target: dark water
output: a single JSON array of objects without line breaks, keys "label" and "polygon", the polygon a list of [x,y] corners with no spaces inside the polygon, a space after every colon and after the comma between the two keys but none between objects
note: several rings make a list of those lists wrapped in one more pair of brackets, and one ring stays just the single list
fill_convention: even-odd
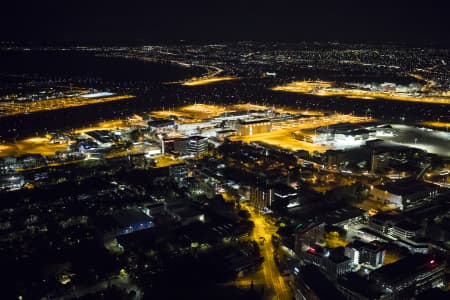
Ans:
[{"label": "dark water", "polygon": [[6,139],[19,138],[51,131],[81,127],[103,120],[114,118],[123,118],[131,114],[158,108],[170,105],[176,105],[177,97],[167,97],[165,91],[172,88],[164,83],[203,75],[206,70],[196,67],[188,68],[173,64],[165,63],[145,62],[140,60],[111,57],[106,57],[104,52],[101,57],[96,53],[73,51],[2,51],[0,55],[0,92],[4,94],[13,92],[30,90],[34,92],[53,86],[74,84],[73,86],[88,88],[95,88],[102,91],[111,91],[120,94],[130,94],[138,96],[130,100],[118,101],[53,111],[45,111],[22,115],[11,116],[0,118],[0,139]]},{"label": "dark water", "polygon": [[32,51],[0,51],[0,74],[4,74],[25,75],[32,79],[37,78],[57,80],[58,79],[87,79],[111,82],[160,82],[180,80],[190,76],[202,74],[204,70],[197,68],[185,68],[172,64],[166,64],[147,62],[134,59],[129,59],[114,57],[104,57],[109,53],[102,53],[75,51],[52,51],[34,50]]}]

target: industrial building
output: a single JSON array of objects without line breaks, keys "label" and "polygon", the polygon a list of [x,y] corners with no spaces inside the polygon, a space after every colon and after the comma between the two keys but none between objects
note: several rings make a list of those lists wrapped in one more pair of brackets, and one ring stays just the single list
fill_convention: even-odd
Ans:
[{"label": "industrial building", "polygon": [[302,251],[297,254],[299,256],[301,264],[306,265],[314,265],[320,268],[326,274],[331,278],[336,278],[352,270],[352,261],[349,257],[344,254],[344,249],[340,248],[330,249],[321,247],[317,245],[312,246],[314,247],[309,247],[306,251]]},{"label": "industrial building", "polygon": [[345,255],[352,259],[352,264],[355,265],[365,264],[375,268],[382,266],[384,262],[385,250],[379,246],[375,244],[371,243],[367,243],[357,240],[356,240],[349,244],[345,248]]},{"label": "industrial building", "polygon": [[294,296],[296,300],[313,299],[325,299],[342,300],[346,299],[336,287],[333,282],[328,279],[318,267],[311,265],[301,267],[300,274],[295,278],[294,285]]},{"label": "industrial building", "polygon": [[340,124],[328,126],[324,126],[320,127],[315,130],[316,135],[313,139],[313,142],[320,145],[325,145],[333,147],[335,149],[345,149],[354,147],[358,147],[364,144],[368,141],[374,138],[375,132],[364,128],[358,125],[343,123],[345,124]]},{"label": "industrial building", "polygon": [[398,298],[405,298],[417,295],[426,290],[443,285],[446,265],[446,260],[440,257],[428,254],[414,254],[391,264],[386,265],[374,271],[370,274],[370,278],[382,287],[390,291]]},{"label": "industrial building", "polygon": [[393,205],[401,210],[409,210],[424,205],[432,200],[439,195],[439,188],[434,185],[421,181],[407,179],[409,180],[401,180],[393,182],[388,182],[383,185],[379,185],[371,187],[369,197],[370,200],[376,201],[386,205]]},{"label": "industrial building", "polygon": [[236,123],[236,127],[237,135],[240,136],[251,136],[255,134],[267,133],[272,131],[272,122],[268,119],[257,119],[253,120],[240,120]]}]

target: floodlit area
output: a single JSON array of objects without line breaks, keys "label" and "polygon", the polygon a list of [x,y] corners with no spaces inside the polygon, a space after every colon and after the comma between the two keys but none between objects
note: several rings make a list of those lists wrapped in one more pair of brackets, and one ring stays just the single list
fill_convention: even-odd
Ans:
[{"label": "floodlit area", "polygon": [[293,151],[304,150],[311,152],[317,151],[318,152],[324,152],[329,148],[322,146],[307,142],[298,140],[292,137],[290,130],[284,129],[266,133],[251,135],[253,136],[231,137],[230,140],[235,141],[241,141],[247,143],[258,142],[262,142],[274,146],[286,149]]},{"label": "floodlit area", "polygon": [[189,105],[177,108],[166,110],[156,111],[152,111],[150,114],[151,117],[156,118],[164,118],[175,117],[183,119],[186,121],[192,120],[193,122],[217,116],[226,111],[225,107],[220,105],[198,104],[192,104],[194,105]]},{"label": "floodlit area", "polygon": [[154,157],[155,167],[157,168],[168,167],[170,166],[179,164],[183,162],[184,161],[180,158],[175,157],[171,155],[162,155]]},{"label": "floodlit area", "polygon": [[0,102],[0,117],[10,116],[43,111],[48,111],[89,105],[109,102],[126,100],[134,98],[136,96],[128,95],[122,95],[103,97],[101,93],[95,97],[84,95],[73,97],[49,99],[48,100],[30,101],[4,101]]},{"label": "floodlit area", "polygon": [[380,138],[386,141],[413,148],[421,149],[431,153],[437,154],[446,157],[450,157],[449,143],[450,145],[450,132],[428,129],[422,129],[415,127],[406,125],[394,124],[392,128],[394,134],[390,136],[381,136]]},{"label": "floodlit area", "polygon": [[198,86],[212,84],[225,81],[229,81],[238,79],[237,77],[229,76],[224,76],[220,77],[213,77],[197,78],[193,78],[182,83],[181,85],[186,86]]},{"label": "floodlit area", "polygon": [[370,90],[366,90],[355,88],[345,88],[336,86],[334,83],[322,81],[296,81],[284,85],[276,86],[271,89],[274,91],[278,91],[308,94],[318,96],[342,96],[351,99],[365,99],[369,100],[382,99],[400,101],[424,103],[446,105],[450,105],[450,98],[446,93],[442,93],[442,95],[434,95],[420,96],[413,93],[402,93],[394,91]]},{"label": "floodlit area", "polygon": [[205,119],[217,117],[231,112],[266,111],[272,111],[281,114],[290,114],[294,115],[299,114],[306,116],[323,116],[325,113],[318,111],[300,110],[282,107],[267,106],[249,103],[229,105],[225,106],[224,105],[206,104],[198,103],[171,109],[150,112],[150,116],[154,118],[165,118],[176,117],[184,120],[182,122],[196,122],[205,120]]},{"label": "floodlit area", "polygon": [[58,144],[56,143],[52,143],[50,138],[46,137],[33,137],[20,140],[13,143],[4,143],[0,144],[0,157],[9,156],[18,156],[26,154],[39,154],[47,156],[53,155],[57,152],[67,151],[69,145],[65,143]]},{"label": "floodlit area", "polygon": [[450,126],[450,122],[442,122],[434,121],[436,122],[431,121],[429,121],[427,122],[420,123],[425,126],[438,128],[442,129],[443,128],[448,130]]},{"label": "floodlit area", "polygon": [[[272,131],[270,132],[255,134],[251,135],[230,137],[230,140],[235,141],[240,141],[248,143],[255,142],[261,142],[293,151],[304,150],[311,152],[324,152],[329,149],[331,149],[331,145],[321,145],[306,141],[299,140],[294,137],[293,133],[305,130],[342,123],[363,123],[373,121],[372,119],[365,117],[361,117],[350,115],[335,114],[325,117],[313,117],[304,119],[275,122],[272,125]],[[312,139],[316,135],[313,133],[306,134]]]},{"label": "floodlit area", "polygon": [[[40,154],[46,156],[54,155],[58,152],[63,152],[68,150],[69,144],[73,141],[67,140],[60,142],[55,142],[50,135],[44,136],[32,137],[18,140],[14,142],[5,142],[0,144],[0,157],[9,156],[18,156],[26,154]],[[71,134],[81,134],[92,131],[99,130],[116,130],[127,129],[128,127],[123,120],[109,120],[94,124],[88,127],[80,128],[73,130]]]},{"label": "floodlit area", "polygon": [[128,128],[127,124],[122,120],[109,120],[107,121],[103,121],[92,125],[92,126],[81,128],[74,130],[74,133],[79,134],[85,133],[90,131],[101,130],[119,130]]}]

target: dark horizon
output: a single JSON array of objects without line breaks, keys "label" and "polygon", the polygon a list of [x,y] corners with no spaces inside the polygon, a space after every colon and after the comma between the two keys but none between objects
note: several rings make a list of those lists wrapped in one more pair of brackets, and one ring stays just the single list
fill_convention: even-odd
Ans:
[{"label": "dark horizon", "polygon": [[229,1],[225,4],[216,4],[193,2],[185,3],[154,1],[143,3],[136,1],[124,3],[97,1],[93,4],[84,1],[61,3],[50,1],[29,4],[13,3],[4,5],[1,14],[0,40],[21,43],[54,44],[135,44],[149,42],[171,42],[182,40],[197,42],[239,41],[244,40],[275,42],[304,42],[316,41],[323,42],[334,41],[344,43],[374,43],[378,44],[391,43],[446,46],[450,45],[449,25],[445,17],[446,8],[442,1],[432,0],[419,6],[405,1],[397,1],[393,4],[386,1],[367,2],[363,3],[351,0],[338,3],[330,3],[323,1],[316,3],[302,3],[295,1],[262,2],[254,4]]}]

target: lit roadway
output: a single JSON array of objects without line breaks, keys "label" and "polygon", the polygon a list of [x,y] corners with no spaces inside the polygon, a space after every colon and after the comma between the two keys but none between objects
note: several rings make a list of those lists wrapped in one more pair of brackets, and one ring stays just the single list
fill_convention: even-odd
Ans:
[{"label": "lit roadway", "polygon": [[193,78],[181,84],[181,85],[186,86],[197,86],[210,84],[219,82],[224,81],[236,80],[237,79],[236,77],[228,76],[224,76],[222,77],[211,77],[197,78]]},{"label": "lit roadway", "polygon": [[[271,239],[273,234],[275,234],[277,230],[276,226],[269,223],[261,213],[257,213],[253,207],[245,206],[249,211],[250,215],[250,219],[254,224],[254,228],[252,232],[252,239],[259,243],[261,237],[265,239],[265,241],[260,247],[261,254],[265,260],[262,265],[262,269],[266,286],[270,288],[274,293],[271,299],[283,299],[290,300],[293,298],[290,287],[289,287],[280,273],[274,259],[274,248]],[[239,280],[236,284],[239,285]]]},{"label": "lit roadway", "polygon": [[194,86],[205,85],[219,82],[223,81],[236,80],[237,78],[233,76],[219,76],[224,70],[216,66],[197,64],[187,63],[182,61],[176,60],[161,60],[157,58],[142,57],[138,57],[140,60],[154,62],[169,61],[170,63],[177,64],[183,67],[197,67],[204,68],[208,73],[202,77],[198,78],[192,78],[185,81],[167,82],[167,84],[180,84],[184,86]]}]

